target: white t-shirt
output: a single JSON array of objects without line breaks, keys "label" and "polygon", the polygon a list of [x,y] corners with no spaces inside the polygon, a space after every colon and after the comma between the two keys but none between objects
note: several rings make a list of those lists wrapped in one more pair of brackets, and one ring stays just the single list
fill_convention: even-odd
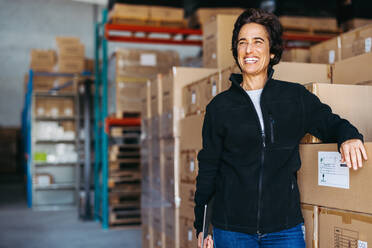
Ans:
[{"label": "white t-shirt", "polygon": [[264,133],[264,125],[262,112],[261,108],[260,103],[261,96],[263,89],[260,89],[256,90],[250,90],[246,91],[246,92],[250,98],[253,103],[258,116],[260,121],[262,133]]}]

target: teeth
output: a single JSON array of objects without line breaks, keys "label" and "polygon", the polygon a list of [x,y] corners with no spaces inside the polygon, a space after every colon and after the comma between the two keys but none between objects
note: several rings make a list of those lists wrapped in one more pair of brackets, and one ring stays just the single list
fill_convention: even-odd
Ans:
[{"label": "teeth", "polygon": [[258,59],[256,58],[246,58],[245,57],[244,62],[249,63],[254,63],[258,61]]}]

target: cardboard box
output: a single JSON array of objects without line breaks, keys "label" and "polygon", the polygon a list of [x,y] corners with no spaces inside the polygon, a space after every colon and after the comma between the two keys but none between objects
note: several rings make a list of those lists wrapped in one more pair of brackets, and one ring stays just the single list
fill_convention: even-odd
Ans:
[{"label": "cardboard box", "polygon": [[172,66],[178,66],[180,62],[179,54],[176,52],[171,50],[165,51],[154,50],[134,49],[127,49],[121,48],[116,51],[114,55],[110,60],[114,60],[116,65],[116,76],[125,77],[130,77],[143,78],[145,82],[150,78],[154,77],[157,73],[166,73],[170,70]]},{"label": "cardboard box", "polygon": [[311,63],[315,63],[332,64],[336,62],[337,61],[341,60],[341,54],[342,50],[341,43],[341,37],[339,36],[329,40],[319,43],[310,47],[310,59]]},{"label": "cardboard box", "polygon": [[58,72],[65,73],[80,73],[84,71],[84,69],[85,63],[83,58],[71,59],[72,58],[65,59],[67,58],[59,58],[58,63]]},{"label": "cardboard box", "polygon": [[[179,137],[179,121],[184,115],[182,107],[183,106],[182,93],[182,88],[202,78],[204,78],[218,71],[215,69],[197,68],[177,67],[173,67],[173,69],[163,76],[161,80],[161,86],[162,98],[158,100],[162,101],[161,106],[162,110],[160,111],[162,115],[161,117],[160,132],[160,136],[164,138],[175,137]],[[152,102],[152,106],[153,106],[155,102]]]},{"label": "cardboard box", "polygon": [[195,233],[195,230],[193,226],[194,218],[187,218],[181,217],[180,220],[180,247],[183,248],[190,248],[197,247],[197,241]]},{"label": "cardboard box", "polygon": [[217,15],[221,14],[228,15],[233,15],[238,16],[245,10],[242,8],[199,8],[191,17],[189,20],[189,26],[192,27],[200,27],[204,28],[203,25],[211,21]]},{"label": "cardboard box", "polygon": [[61,122],[60,125],[63,129],[66,133],[66,131],[70,131],[74,132],[76,131],[75,126],[75,125],[74,121],[63,121],[65,122]]},{"label": "cardboard box", "polygon": [[310,61],[310,51],[309,49],[293,48],[292,49],[288,49],[284,50],[281,59],[281,61],[288,62],[296,62],[309,63]]},{"label": "cardboard box", "polygon": [[152,247],[153,243],[152,227],[147,225],[142,224],[142,247],[144,248],[148,248]]},{"label": "cardboard box", "polygon": [[370,214],[357,213],[353,212],[335,209],[324,208],[320,208],[319,219],[319,247],[368,247],[372,242],[372,215]]},{"label": "cardboard box", "polygon": [[150,119],[151,117],[151,91],[150,93],[151,87],[151,81],[149,80],[148,82],[143,85],[143,87],[141,87],[140,95],[141,101],[141,113],[142,117],[146,119]]},{"label": "cardboard box", "polygon": [[204,120],[204,114],[200,114],[202,115],[193,115],[185,118],[180,121],[181,139],[180,144],[180,148],[182,151],[187,150],[198,150],[202,149],[202,128]]},{"label": "cardboard box", "polygon": [[342,48],[341,57],[342,59],[346,59],[355,56],[360,55],[366,53],[370,53],[372,50],[372,23],[371,25],[367,25],[351,31],[342,34],[341,37]]},{"label": "cardboard box", "polygon": [[[47,92],[55,87],[55,85],[57,77],[50,76],[33,76],[32,82],[33,86],[33,92]],[[27,92],[28,82],[29,84],[29,78],[28,74],[25,74],[25,83],[24,92]]]},{"label": "cardboard box", "polygon": [[164,233],[160,231],[155,228],[153,228],[153,246],[151,247],[156,248],[163,248],[165,245],[165,235]]},{"label": "cardboard box", "polygon": [[197,157],[198,151],[196,150],[189,150],[187,151],[181,151],[180,160],[180,177],[181,183],[195,184],[196,183],[196,179],[198,172],[198,161]]},{"label": "cardboard box", "polygon": [[181,8],[168,7],[158,6],[149,6],[150,10],[150,19],[153,20],[165,21],[174,22],[183,22],[184,18],[184,10]]},{"label": "cardboard box", "polygon": [[57,47],[59,47],[67,45],[73,45],[80,44],[80,39],[77,37],[61,36],[57,36],[56,39]]},{"label": "cardboard box", "polygon": [[281,62],[273,67],[274,71],[273,79],[305,84],[313,82],[326,83],[331,83],[331,75],[330,66],[326,64],[313,64],[307,63],[285,62]]},{"label": "cardboard box", "polygon": [[354,19],[352,19],[347,21],[343,23],[341,23],[341,27],[344,32],[352,30],[366,25],[372,24],[372,19],[352,18]]},{"label": "cardboard box", "polygon": [[203,25],[203,66],[209,68],[225,68],[229,66],[234,65],[235,61],[232,54],[231,49],[231,42],[233,27],[238,15],[217,15],[214,20],[213,20]]},{"label": "cardboard box", "polygon": [[[372,213],[372,196],[369,192],[371,182],[370,177],[372,171],[371,160],[365,161],[362,168],[356,171],[349,169],[341,164],[339,155],[336,144],[305,144],[300,146],[300,151],[302,166],[298,173],[298,181],[301,199],[302,203],[310,204],[324,207],[335,208],[366,213]],[[368,157],[371,157],[372,151],[372,143],[366,141],[365,146]]]},{"label": "cardboard box", "polygon": [[347,120],[352,124],[363,134],[365,141],[369,141],[372,140],[372,112],[370,108],[372,101],[372,86],[356,85],[325,84],[314,83],[316,84],[310,84],[306,86],[308,90],[319,97],[320,101],[330,106],[333,112],[334,113]]},{"label": "cardboard box", "polygon": [[195,114],[199,114],[205,111],[205,107],[203,99],[204,95],[204,89],[209,80],[208,78],[204,78],[192,84],[188,85],[183,88],[183,107],[185,116],[193,115]]},{"label": "cardboard box", "polygon": [[235,66],[228,67],[222,70],[221,71],[219,77],[220,75],[220,79],[221,91],[222,92],[229,89],[231,86],[231,84],[230,77],[232,73],[242,73],[237,65],[233,65]]},{"label": "cardboard box", "polygon": [[56,61],[56,54],[54,50],[47,50],[31,49],[30,58],[31,56],[30,67],[30,68],[34,70],[35,71],[48,72],[52,72],[54,68]]},{"label": "cardboard box", "polygon": [[283,16],[279,17],[279,19],[284,29],[300,30],[311,31],[320,31],[337,32],[339,31],[337,22],[336,18],[328,17],[327,18],[323,17],[311,17],[291,16]]},{"label": "cardboard box", "polygon": [[[302,216],[303,214],[304,219],[305,233],[305,237],[306,247],[312,248],[316,248],[319,247],[317,242],[318,238],[317,228],[314,229],[315,220],[317,224],[317,215],[314,215],[314,208],[318,210],[318,207],[311,205],[305,204],[301,204]],[[316,224],[315,228],[318,225]]]},{"label": "cardboard box", "polygon": [[215,69],[199,68],[177,67],[173,67],[173,69],[163,76],[162,84],[163,106],[162,113],[172,111],[173,107],[182,108],[182,91],[183,87],[199,80],[207,77],[214,73],[218,71]]},{"label": "cardboard box", "polygon": [[79,44],[64,44],[58,47],[58,57],[61,58],[84,58],[85,56],[85,47],[83,44],[77,43]]},{"label": "cardboard box", "polygon": [[193,114],[199,114],[205,112],[205,108],[209,103],[221,90],[221,72],[218,72],[211,75],[191,84],[184,87],[183,90],[183,108],[186,117]]},{"label": "cardboard box", "polygon": [[172,204],[176,204],[178,207],[177,199],[179,196],[179,142],[180,142],[178,137],[173,139],[162,139],[163,147],[161,158],[161,163],[163,163],[164,169],[164,197],[166,201]]},{"label": "cardboard box", "polygon": [[193,219],[194,217],[194,209],[195,205],[194,198],[196,189],[196,185],[194,184],[181,183],[180,186],[180,195],[181,201],[180,212],[180,216],[186,218]]},{"label": "cardboard box", "polygon": [[161,201],[164,199],[165,189],[165,178],[164,163],[161,162],[161,152],[159,152],[163,150],[163,142],[157,139],[153,139],[152,142],[152,162],[151,160],[152,166],[151,165],[152,172],[151,170],[152,178],[152,190],[153,194],[157,196],[157,201]]},{"label": "cardboard box", "polygon": [[117,17],[125,19],[133,19],[146,20],[150,18],[150,7],[146,5],[123,4],[119,3],[115,3],[114,7],[113,8],[110,12],[110,17]]},{"label": "cardboard box", "polygon": [[159,116],[153,116],[151,119],[150,134],[151,132],[151,139],[159,139],[160,120]]},{"label": "cardboard box", "polygon": [[151,117],[160,116],[162,113],[162,102],[163,104],[162,97],[162,85],[161,81],[163,76],[160,74],[158,74],[157,77],[152,80],[151,81],[150,88],[151,106],[151,110],[150,115],[151,113]]},{"label": "cardboard box", "polygon": [[166,247],[173,248],[179,247],[180,240],[180,236],[179,209],[172,206],[165,208],[165,231],[164,231],[166,239]]},{"label": "cardboard box", "polygon": [[332,76],[332,83],[337,84],[364,84],[372,81],[371,68],[370,66],[372,62],[372,53],[368,53],[350,58],[340,61],[336,62],[333,67]]},{"label": "cardboard box", "polygon": [[141,109],[142,104],[141,99],[141,89],[145,87],[145,83],[130,82],[122,81],[118,79],[117,81],[116,90],[116,95],[115,93],[116,99],[116,114],[118,118],[122,118],[123,111],[124,112],[141,112],[142,107]]}]

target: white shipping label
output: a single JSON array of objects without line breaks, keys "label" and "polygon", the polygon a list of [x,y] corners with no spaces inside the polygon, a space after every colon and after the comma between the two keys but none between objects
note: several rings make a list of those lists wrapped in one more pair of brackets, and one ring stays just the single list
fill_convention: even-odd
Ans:
[{"label": "white shipping label", "polygon": [[196,103],[196,92],[194,91],[192,91],[191,98],[191,103],[194,104]]},{"label": "white shipping label", "polygon": [[50,180],[49,176],[40,176],[39,174],[38,179],[38,185],[43,186],[49,186],[50,184]]},{"label": "white shipping label", "polygon": [[44,115],[45,112],[44,108],[39,107],[38,109],[37,107],[37,115]]},{"label": "white shipping label", "polygon": [[149,54],[143,53],[145,54],[141,54],[140,59],[140,64],[143,66],[156,66],[157,63],[156,58],[156,54]]},{"label": "white shipping label", "polygon": [[370,37],[369,37],[365,39],[365,51],[366,53],[371,52],[372,40],[372,38]]},{"label": "white shipping label", "polygon": [[216,53],[213,53],[212,55],[212,59],[216,59]]},{"label": "white shipping label", "polygon": [[329,63],[332,64],[335,62],[335,50],[330,50],[329,53]]},{"label": "white shipping label", "polygon": [[215,81],[213,81],[212,86],[212,96],[215,96],[217,93],[217,86]]},{"label": "white shipping label", "polygon": [[53,117],[58,117],[59,112],[58,109],[59,108],[52,108],[50,111],[50,115]]},{"label": "white shipping label", "polygon": [[72,116],[72,109],[71,108],[67,108],[64,110],[64,114],[67,116]]},{"label": "white shipping label", "polygon": [[323,186],[334,187],[338,188],[349,189],[349,169],[346,164],[341,164],[341,156],[339,152],[323,152],[319,151],[318,154],[318,185]]},{"label": "white shipping label", "polygon": [[188,230],[188,241],[192,241],[192,238],[193,234],[192,230]]},{"label": "white shipping label", "polygon": [[368,248],[368,243],[364,241],[358,240],[358,248]]},{"label": "white shipping label", "polygon": [[195,168],[195,164],[194,159],[191,159],[190,164],[190,172],[194,172]]},{"label": "white shipping label", "polygon": [[118,83],[119,89],[123,89],[124,87],[124,83],[122,82],[120,82]]}]

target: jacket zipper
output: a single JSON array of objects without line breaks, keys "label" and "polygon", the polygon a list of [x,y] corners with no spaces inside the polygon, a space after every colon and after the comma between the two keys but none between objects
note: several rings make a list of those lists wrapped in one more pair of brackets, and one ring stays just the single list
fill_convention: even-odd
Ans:
[{"label": "jacket zipper", "polygon": [[[262,142],[262,146],[260,170],[259,180],[258,191],[258,202],[257,221],[257,234],[261,234],[260,231],[260,221],[261,215],[262,187],[263,174],[264,160],[265,147],[266,147],[265,139],[265,135],[264,131],[261,130],[260,125],[260,121],[257,112],[256,113],[256,119],[258,123],[259,130],[261,133]],[[240,90],[245,93],[243,94],[247,97],[248,101],[255,111],[255,108],[250,98],[243,88],[240,87]],[[266,83],[271,79],[273,72],[274,71],[271,71]],[[265,87],[264,88],[261,94],[261,99],[260,104],[262,110],[262,97]]]},{"label": "jacket zipper", "polygon": [[258,190],[258,202],[257,221],[257,234],[261,234],[260,231],[260,223],[261,213],[262,189],[263,172],[264,166],[263,168],[264,162],[264,156],[266,144],[265,141],[265,135],[262,131],[262,136],[261,134],[262,140],[262,147],[261,158],[261,162],[260,166],[261,166],[260,170]]}]

